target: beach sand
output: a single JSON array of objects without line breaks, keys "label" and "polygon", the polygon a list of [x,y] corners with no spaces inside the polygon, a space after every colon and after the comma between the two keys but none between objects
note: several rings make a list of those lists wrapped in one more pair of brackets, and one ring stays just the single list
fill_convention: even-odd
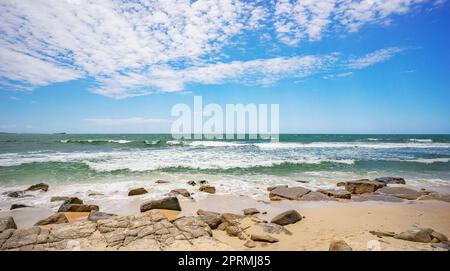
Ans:
[{"label": "beach sand", "polygon": [[[269,221],[276,215],[287,210],[297,210],[304,218],[296,223],[284,227],[293,234],[279,233],[270,233],[270,235],[280,240],[274,243],[255,242],[256,246],[252,250],[328,250],[330,242],[334,240],[344,240],[355,250],[369,250],[368,244],[378,250],[437,250],[428,243],[422,243],[400,240],[389,237],[380,238],[370,233],[371,230],[379,230],[399,233],[416,227],[433,229],[450,237],[450,203],[442,201],[430,200],[423,200],[405,201],[400,203],[368,201],[364,202],[328,202],[322,201],[312,202],[284,200],[280,201],[263,201],[243,196],[210,195],[197,200],[180,198],[182,212],[168,212],[171,221],[177,214],[178,217],[195,215],[198,209],[224,213],[243,214],[242,210],[246,208],[257,208],[261,213],[242,220],[241,224],[245,229],[246,234],[266,234],[259,225],[254,223],[255,218]],[[15,210],[1,212],[0,217],[12,215],[20,229],[32,226],[35,222],[52,214],[52,210],[43,208],[23,208]],[[139,214],[140,199],[133,198],[125,202],[118,209],[112,210],[120,204],[116,202],[103,202],[104,206],[100,205],[101,210],[122,215],[134,215]],[[228,245],[235,250],[250,250],[243,244],[247,241],[238,238],[229,236],[225,231],[213,230],[213,237]]]}]

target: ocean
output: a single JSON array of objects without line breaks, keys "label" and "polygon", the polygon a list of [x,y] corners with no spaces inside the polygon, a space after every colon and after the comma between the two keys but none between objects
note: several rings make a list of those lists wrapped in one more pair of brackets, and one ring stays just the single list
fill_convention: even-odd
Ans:
[{"label": "ocean", "polygon": [[[0,193],[26,187],[31,184],[45,182],[54,188],[49,195],[65,195],[99,190],[106,195],[116,197],[127,196],[123,192],[131,187],[150,186],[155,195],[166,193],[168,188],[190,187],[185,184],[187,180],[206,180],[219,187],[218,193],[237,193],[249,195],[258,195],[264,193],[267,185],[279,184],[300,185],[312,188],[323,188],[334,187],[336,182],[364,178],[372,178],[384,176],[393,176],[404,177],[410,185],[421,187],[450,187],[450,135],[312,135],[288,134],[280,135],[280,142],[254,141],[240,141],[175,140],[168,134],[0,134]],[[154,181],[160,179],[171,181],[167,186],[155,185]],[[2,195],[0,200],[11,200]]]}]

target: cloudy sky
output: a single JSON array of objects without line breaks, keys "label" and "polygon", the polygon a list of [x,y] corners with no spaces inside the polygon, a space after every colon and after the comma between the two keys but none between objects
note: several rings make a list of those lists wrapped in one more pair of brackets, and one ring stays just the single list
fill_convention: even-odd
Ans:
[{"label": "cloudy sky", "polygon": [[280,103],[280,128],[282,132],[299,133],[450,133],[450,17],[450,4],[444,0],[311,0],[246,1],[227,0],[177,0],[0,0],[0,132],[169,132],[172,106],[177,103],[191,104],[195,95],[203,96],[204,103]]}]

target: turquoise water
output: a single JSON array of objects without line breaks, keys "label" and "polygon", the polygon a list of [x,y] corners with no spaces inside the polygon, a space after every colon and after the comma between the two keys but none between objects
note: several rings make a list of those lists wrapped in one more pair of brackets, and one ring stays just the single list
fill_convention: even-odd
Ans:
[{"label": "turquoise water", "polygon": [[339,175],[356,177],[392,175],[401,176],[441,183],[450,182],[450,135],[280,135],[280,142],[254,141],[235,141],[175,140],[169,135],[121,135],[57,134],[53,135],[9,134],[0,134],[0,183],[5,185],[9,184],[32,183],[37,181],[56,182],[87,182],[98,179],[106,179],[120,176],[139,177],[165,173],[170,174],[187,174],[226,175],[244,178],[255,176],[276,177],[285,176],[295,178],[332,178]]}]

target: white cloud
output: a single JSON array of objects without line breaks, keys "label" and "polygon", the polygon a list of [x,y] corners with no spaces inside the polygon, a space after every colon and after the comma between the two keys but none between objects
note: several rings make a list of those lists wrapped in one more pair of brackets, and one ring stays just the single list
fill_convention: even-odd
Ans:
[{"label": "white cloud", "polygon": [[390,48],[386,48],[378,50],[372,53],[366,54],[365,56],[361,57],[355,57],[349,60],[348,64],[347,65],[348,68],[356,69],[360,69],[368,67],[387,60],[394,56],[395,55],[405,50],[403,48],[395,47],[388,47]]},{"label": "white cloud", "polygon": [[324,79],[330,79],[343,78],[351,76],[354,73],[352,72],[342,72],[344,73],[330,74],[323,76]]},{"label": "white cloud", "polygon": [[104,126],[122,126],[133,125],[148,124],[163,123],[168,122],[168,120],[155,118],[132,117],[132,118],[113,119],[109,118],[90,118],[86,119],[86,121],[92,124]]},{"label": "white cloud", "polygon": [[[55,83],[91,77],[97,85],[90,90],[101,95],[116,98],[144,95],[155,92],[183,91],[188,83],[218,84],[228,82],[241,82],[245,84],[270,84],[284,77],[302,77],[328,70],[332,62],[339,62],[334,55],[276,57],[269,59],[256,59],[244,61],[224,61],[224,46],[236,46],[234,38],[249,31],[260,31],[262,27],[267,27],[260,39],[267,41],[272,38],[269,32],[274,28],[276,34],[271,41],[276,47],[276,37],[282,42],[293,46],[306,39],[315,41],[321,39],[324,33],[334,31],[336,27],[356,32],[363,24],[384,22],[392,15],[405,13],[422,3],[433,0],[312,0],[292,1],[282,0],[277,2],[229,0],[156,0],[152,1],[142,0],[125,1],[115,0],[10,0],[0,2],[0,86],[8,89],[27,90]],[[369,65],[370,59],[365,62],[361,60],[359,66]],[[357,68],[357,62],[349,67]]]}]

